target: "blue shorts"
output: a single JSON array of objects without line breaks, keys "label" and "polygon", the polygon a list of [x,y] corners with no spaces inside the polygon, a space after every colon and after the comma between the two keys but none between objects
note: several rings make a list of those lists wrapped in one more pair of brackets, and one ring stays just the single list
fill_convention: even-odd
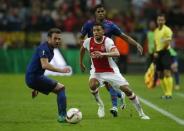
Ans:
[{"label": "blue shorts", "polygon": [[53,91],[53,90],[56,86],[58,82],[47,77],[43,75],[39,76],[26,76],[26,83],[28,86],[28,87],[36,90],[42,93],[47,95],[51,92]]}]

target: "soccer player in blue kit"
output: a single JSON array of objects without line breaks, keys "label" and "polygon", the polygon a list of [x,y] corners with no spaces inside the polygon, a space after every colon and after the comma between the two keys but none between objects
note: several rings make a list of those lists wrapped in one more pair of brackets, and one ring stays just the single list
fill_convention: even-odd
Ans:
[{"label": "soccer player in blue kit", "polygon": [[57,28],[53,28],[48,31],[48,38],[47,42],[41,43],[36,49],[35,53],[34,53],[30,62],[27,68],[25,78],[27,86],[32,89],[36,92],[38,91],[42,93],[47,95],[51,92],[55,93],[57,95],[58,115],[58,122],[65,122],[66,112],[66,103],[65,86],[62,84],[56,81],[45,76],[44,75],[45,70],[49,70],[51,71],[63,73],[67,73],[70,72],[70,69],[66,67],[67,68],[62,68],[62,69],[55,67],[49,63],[53,57],[54,55],[54,51],[53,53],[54,48],[58,48],[60,46],[61,42],[61,30]]},{"label": "soccer player in blue kit", "polygon": [[[120,28],[115,24],[113,22],[106,19],[105,20],[106,15],[106,11],[104,6],[100,4],[98,5],[96,5],[95,9],[94,7],[95,19],[93,20],[88,20],[83,26],[81,30],[81,34],[80,38],[82,42],[87,34],[87,37],[92,37],[93,35],[92,28],[93,30],[93,25],[96,23],[102,23],[105,28],[105,33],[104,35],[111,38],[114,34],[114,36],[118,36],[126,41],[131,44],[137,47],[138,51],[142,54],[143,49],[142,46],[130,37],[122,32]],[[106,82],[104,83],[106,88],[109,92],[111,96],[112,104],[113,107],[110,110],[110,111],[115,118],[117,115],[118,110],[117,105],[117,98],[118,96],[121,100],[121,104],[120,108],[123,109],[125,108],[125,104],[124,99],[125,96],[123,92],[119,92],[115,91],[109,83]]]}]

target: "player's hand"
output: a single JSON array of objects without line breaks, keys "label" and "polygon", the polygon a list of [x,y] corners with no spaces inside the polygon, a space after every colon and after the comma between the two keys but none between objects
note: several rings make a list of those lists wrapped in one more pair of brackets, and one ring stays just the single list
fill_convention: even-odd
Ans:
[{"label": "player's hand", "polygon": [[137,44],[137,49],[140,53],[142,56],[143,50],[143,49],[141,45],[139,44]]},{"label": "player's hand", "polygon": [[93,52],[90,53],[91,58],[96,58],[95,53]]},{"label": "player's hand", "polygon": [[62,69],[62,73],[69,73],[71,71],[70,68],[66,67]]},{"label": "player's hand", "polygon": [[103,53],[99,51],[95,51],[93,52],[95,57],[98,58],[102,58],[103,57]]},{"label": "player's hand", "polygon": [[82,63],[81,62],[80,67],[80,68],[83,73],[86,69],[85,65]]},{"label": "player's hand", "polygon": [[34,98],[38,95],[38,91],[37,90],[33,90],[32,93],[32,98]]}]

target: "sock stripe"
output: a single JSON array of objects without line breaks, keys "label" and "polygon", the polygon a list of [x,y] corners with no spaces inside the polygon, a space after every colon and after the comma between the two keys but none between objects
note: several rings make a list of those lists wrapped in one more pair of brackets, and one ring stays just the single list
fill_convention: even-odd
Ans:
[{"label": "sock stripe", "polygon": [[91,93],[94,94],[98,93],[98,88],[94,89],[96,90],[91,90],[90,88]]},{"label": "sock stripe", "polygon": [[132,95],[128,96],[129,99],[132,100],[136,98],[136,96],[133,92]]}]

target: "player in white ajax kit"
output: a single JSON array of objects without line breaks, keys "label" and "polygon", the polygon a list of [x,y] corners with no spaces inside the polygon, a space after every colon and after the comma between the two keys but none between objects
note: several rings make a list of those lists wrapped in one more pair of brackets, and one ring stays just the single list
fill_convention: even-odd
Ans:
[{"label": "player in white ajax kit", "polygon": [[93,33],[94,37],[88,38],[84,41],[83,45],[80,50],[80,66],[82,71],[84,71],[85,67],[83,63],[82,63],[86,48],[89,51],[91,59],[92,64],[90,73],[89,84],[91,92],[94,96],[96,101],[99,106],[98,111],[98,115],[100,118],[105,116],[104,107],[104,105],[101,99],[99,94],[98,89],[101,85],[105,81],[109,82],[112,86],[116,88],[116,90],[120,90],[124,92],[134,105],[141,119],[151,119],[146,115],[145,115],[142,109],[138,98],[129,88],[129,84],[125,78],[121,75],[118,68],[116,64],[111,57],[115,57],[119,56],[119,52],[114,44],[113,40],[109,38],[104,36],[104,29],[103,25],[99,24],[96,23],[93,27]]}]

